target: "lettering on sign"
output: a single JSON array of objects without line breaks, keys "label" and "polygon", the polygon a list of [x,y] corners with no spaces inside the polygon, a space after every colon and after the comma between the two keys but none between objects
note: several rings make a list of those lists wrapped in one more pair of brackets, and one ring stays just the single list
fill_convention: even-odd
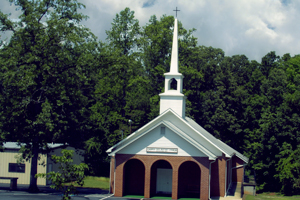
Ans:
[{"label": "lettering on sign", "polygon": [[165,148],[151,147],[147,147],[146,149],[147,153],[178,153],[178,148]]}]

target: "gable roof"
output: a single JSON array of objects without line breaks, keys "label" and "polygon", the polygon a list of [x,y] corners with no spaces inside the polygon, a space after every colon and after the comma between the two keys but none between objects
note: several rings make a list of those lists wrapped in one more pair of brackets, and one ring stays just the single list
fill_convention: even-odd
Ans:
[{"label": "gable roof", "polygon": [[247,164],[249,159],[242,154],[237,151],[226,144],[220,140],[216,138],[207,131],[193,120],[190,118],[186,117],[186,121],[200,133],[201,133],[209,140],[219,147],[224,154],[228,157],[233,157],[231,156],[235,155],[245,162],[246,162]]},{"label": "gable roof", "polygon": [[[190,118],[186,117],[184,119],[181,117],[171,109],[168,109],[157,117],[133,133],[121,141],[110,148],[106,151],[110,156],[114,155],[119,151],[132,143],[162,124],[170,129],[178,135],[197,149],[202,152],[207,156],[208,156],[210,160],[214,160],[218,157],[206,147],[209,143],[211,145],[220,151],[225,154],[226,157],[230,158],[235,155],[248,164],[248,158],[244,156],[226,144],[216,138],[212,135]],[[192,129],[195,134],[192,135],[189,133],[184,132],[184,131],[169,120],[164,120],[163,117],[168,114],[172,114],[180,120],[187,126]]]}]

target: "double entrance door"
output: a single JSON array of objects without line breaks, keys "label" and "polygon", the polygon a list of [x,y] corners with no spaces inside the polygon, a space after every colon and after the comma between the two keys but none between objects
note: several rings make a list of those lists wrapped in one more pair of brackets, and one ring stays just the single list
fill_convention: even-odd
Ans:
[{"label": "double entrance door", "polygon": [[156,194],[172,194],[172,169],[161,168],[157,168],[157,172],[156,187]]}]

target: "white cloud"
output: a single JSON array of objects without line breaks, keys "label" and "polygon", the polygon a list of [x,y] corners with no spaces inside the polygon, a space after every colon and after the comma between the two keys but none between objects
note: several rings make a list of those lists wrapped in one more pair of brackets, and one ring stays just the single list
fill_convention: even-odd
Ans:
[{"label": "white cloud", "polygon": [[[300,36],[300,27],[298,24],[300,17],[300,1],[278,0],[178,0],[78,0],[86,5],[86,9],[82,11],[91,18],[83,23],[93,31],[101,40],[105,40],[106,36],[105,31],[111,29],[111,23],[116,14],[127,7],[136,12],[135,16],[139,21],[141,26],[145,25],[153,14],[160,18],[163,14],[170,15],[175,15],[174,8],[179,7],[178,18],[186,29],[196,28],[197,30],[194,35],[198,38],[198,44],[223,49],[226,55],[230,56],[236,54],[245,54],[250,60],[255,59],[259,62],[262,57],[271,51],[276,51],[276,54],[281,56],[286,53],[291,53],[291,55],[299,54]],[[5,13],[10,2],[0,1],[0,7]],[[14,12],[10,7],[10,12]]]}]

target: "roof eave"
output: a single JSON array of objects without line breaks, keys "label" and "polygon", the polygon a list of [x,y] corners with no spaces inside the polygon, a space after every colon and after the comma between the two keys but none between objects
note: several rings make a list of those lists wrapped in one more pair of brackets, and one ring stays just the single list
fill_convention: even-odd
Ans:
[{"label": "roof eave", "polygon": [[111,147],[105,152],[110,153],[114,150],[112,149],[118,148],[118,146],[119,146],[125,142],[131,139],[131,138],[134,139],[133,136],[134,136],[141,132],[141,130],[152,124],[153,124],[160,120],[160,118],[167,114],[168,112],[172,112],[172,113],[176,114],[172,109],[168,109],[162,113],[158,116],[143,126],[128,136]]}]

